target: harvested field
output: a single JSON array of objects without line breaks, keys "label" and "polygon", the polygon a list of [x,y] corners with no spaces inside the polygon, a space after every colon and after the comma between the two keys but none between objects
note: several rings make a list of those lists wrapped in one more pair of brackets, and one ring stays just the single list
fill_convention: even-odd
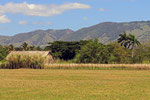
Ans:
[{"label": "harvested field", "polygon": [[5,69],[1,70],[0,71],[0,100],[149,100],[150,98],[150,88],[149,84],[150,82],[150,71],[145,70],[141,71],[137,70],[47,70],[43,69],[39,70],[28,69],[10,70]]}]

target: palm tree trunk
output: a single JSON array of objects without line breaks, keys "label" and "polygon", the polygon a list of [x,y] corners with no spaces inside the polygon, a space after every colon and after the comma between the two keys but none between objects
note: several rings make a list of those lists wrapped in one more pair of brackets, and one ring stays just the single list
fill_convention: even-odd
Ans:
[{"label": "palm tree trunk", "polygon": [[132,53],[131,57],[133,58],[134,56],[134,43],[132,49]]},{"label": "palm tree trunk", "polygon": [[131,56],[133,59],[134,55],[134,49],[132,49],[132,56]]}]

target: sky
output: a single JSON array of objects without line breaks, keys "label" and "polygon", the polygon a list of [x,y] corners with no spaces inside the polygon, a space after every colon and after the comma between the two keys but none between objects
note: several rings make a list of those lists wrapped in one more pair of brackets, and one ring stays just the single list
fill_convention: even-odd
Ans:
[{"label": "sky", "polygon": [[150,14],[149,12],[150,8],[149,3],[150,5],[150,0],[0,0],[0,35],[11,36],[20,33],[28,32],[40,29],[44,30],[49,29],[71,29],[75,31],[82,28],[87,27],[103,22],[120,22],[141,21],[146,21],[150,20]]}]

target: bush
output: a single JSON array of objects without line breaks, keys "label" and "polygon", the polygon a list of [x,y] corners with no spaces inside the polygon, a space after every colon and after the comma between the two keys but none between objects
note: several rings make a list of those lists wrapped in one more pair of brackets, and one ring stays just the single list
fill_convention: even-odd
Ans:
[{"label": "bush", "polygon": [[43,69],[44,67],[44,58],[43,57],[34,55],[35,56],[23,55],[12,55],[7,58],[7,62],[6,62],[2,64],[1,63],[1,68],[4,69],[13,69],[26,68],[39,69]]}]

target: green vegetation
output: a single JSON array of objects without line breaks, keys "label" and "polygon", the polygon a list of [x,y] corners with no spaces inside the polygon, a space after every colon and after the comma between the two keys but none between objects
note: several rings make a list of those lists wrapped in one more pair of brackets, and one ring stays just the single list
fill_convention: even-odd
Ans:
[{"label": "green vegetation", "polygon": [[118,43],[121,43],[122,47],[123,45],[124,47],[132,50],[132,59],[134,56],[134,51],[135,47],[140,45],[141,43],[137,40],[135,36],[131,34],[127,35],[125,31],[124,34],[120,34],[120,38],[118,39]]},{"label": "green vegetation", "polygon": [[81,41],[70,42],[60,41],[56,41],[52,43],[49,43],[49,46],[46,47],[45,50],[51,50],[51,52],[55,58],[58,58],[62,60],[69,60],[73,59],[76,55],[76,51],[77,53],[81,48],[81,47],[89,42],[89,41],[84,40],[86,41],[81,40]]},{"label": "green vegetation", "polygon": [[150,85],[149,87],[150,79],[150,75],[149,71],[135,71],[111,70],[58,70],[37,70],[21,69],[19,70],[0,70],[0,84],[1,82],[0,89],[0,100],[149,100],[150,98]]},{"label": "green vegetation", "polygon": [[[20,47],[14,47],[13,45],[5,46],[0,46],[0,60],[2,63],[1,68],[12,68],[10,69],[17,68],[32,68],[35,66],[34,68],[38,68],[36,66],[40,66],[39,68],[43,68],[44,66],[40,67],[43,65],[43,60],[38,59],[35,57],[32,58],[28,57],[22,57],[18,56],[14,57],[11,57],[6,63],[4,63],[6,59],[5,59],[7,55],[10,51],[25,51],[44,50],[49,50],[50,52],[56,60],[56,63],[60,64],[61,63],[83,63],[88,64],[86,63],[103,64],[149,64],[150,62],[150,44],[142,44],[138,41],[134,35],[123,33],[124,34],[120,34],[120,36],[118,39],[118,44],[117,42],[113,42],[106,45],[101,43],[100,44],[97,38],[93,40],[70,41],[60,41],[50,42],[47,47],[43,48],[28,45],[27,43],[23,43]],[[27,63],[29,62],[29,66]],[[24,62],[26,62],[26,63],[25,65]],[[10,60],[10,59],[12,59],[14,60]]]},{"label": "green vegetation", "polygon": [[81,63],[103,63],[107,64],[109,61],[110,56],[110,52],[108,50],[107,46],[102,44],[98,42],[98,39],[94,39],[96,40],[91,41],[82,47],[80,51],[78,52],[76,57],[75,60],[76,62]]},{"label": "green vegetation", "polygon": [[9,52],[9,49],[5,46],[0,45],[0,61],[3,61],[5,59]]},{"label": "green vegetation", "polygon": [[[144,45],[140,45],[140,43],[136,38],[135,36],[130,34],[128,36],[125,32],[124,34],[121,34],[118,40],[118,44],[117,42],[113,42],[106,45],[99,43],[97,39],[87,41],[69,42],[58,41],[51,43],[48,44],[50,45],[46,47],[47,50],[51,50],[52,51],[52,55],[58,59],[59,59],[63,62],[61,63],[67,63],[65,62],[71,63],[69,62],[76,63],[90,63],[109,64],[135,64],[139,63],[142,64],[146,64],[150,63],[150,53],[150,44]],[[139,46],[136,46],[137,45]]]}]

